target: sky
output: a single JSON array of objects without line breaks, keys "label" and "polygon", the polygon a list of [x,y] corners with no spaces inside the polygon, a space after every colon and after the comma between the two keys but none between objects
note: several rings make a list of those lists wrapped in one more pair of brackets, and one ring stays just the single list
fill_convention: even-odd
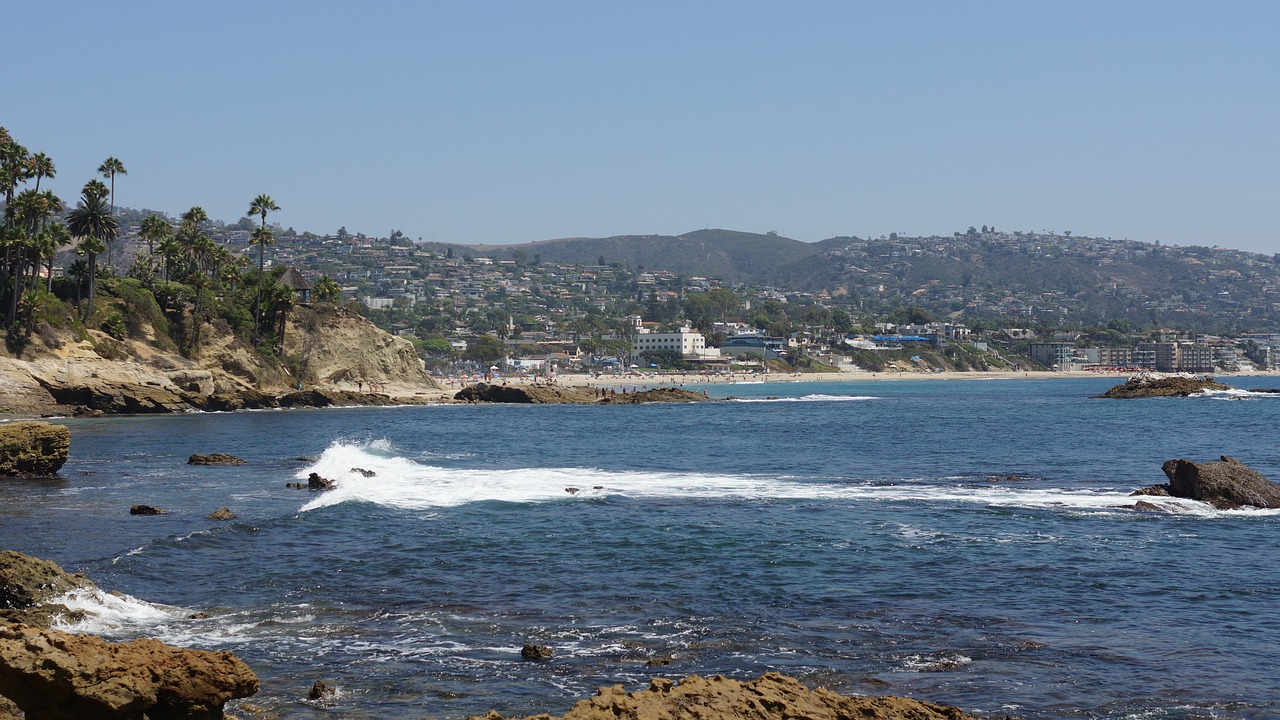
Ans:
[{"label": "sky", "polygon": [[707,227],[779,234],[808,242],[842,235],[948,235],[974,225],[1280,253],[1280,2],[1262,1],[884,2],[618,2],[545,0],[500,2],[71,2],[11,2],[3,11],[1,125],[30,150],[51,155],[59,174],[43,184],[71,202],[105,157],[118,157],[129,173],[116,181],[117,204],[178,214],[198,204],[214,218],[234,222],[262,192],[282,207],[271,219],[298,230],[389,235],[394,229],[421,240],[485,245],[625,234],[678,234]]}]

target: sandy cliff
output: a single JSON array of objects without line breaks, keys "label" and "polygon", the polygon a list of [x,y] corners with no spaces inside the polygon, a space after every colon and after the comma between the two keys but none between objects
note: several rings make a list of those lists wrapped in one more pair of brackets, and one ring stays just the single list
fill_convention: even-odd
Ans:
[{"label": "sandy cliff", "polygon": [[326,305],[295,308],[286,332],[283,364],[265,361],[218,322],[203,327],[201,351],[190,358],[160,349],[146,338],[118,340],[93,329],[83,339],[50,329],[35,336],[18,357],[0,354],[0,415],[45,416],[91,411],[109,413],[158,413],[202,409],[278,406],[280,397],[299,388],[344,397],[343,404],[360,403],[361,394],[351,392],[374,383],[382,397],[370,397],[370,404],[382,404],[389,396],[405,402],[444,398],[444,392],[425,372],[410,343],[382,331],[364,318]]}]

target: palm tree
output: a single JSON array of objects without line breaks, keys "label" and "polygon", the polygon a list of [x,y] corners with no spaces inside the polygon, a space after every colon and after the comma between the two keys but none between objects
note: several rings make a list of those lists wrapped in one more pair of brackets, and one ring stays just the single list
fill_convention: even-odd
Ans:
[{"label": "palm tree", "polygon": [[162,243],[164,239],[172,235],[173,231],[167,220],[151,213],[142,221],[139,232],[140,237],[148,242],[148,255],[154,255],[155,245]]},{"label": "palm tree", "polygon": [[251,203],[248,215],[259,215],[261,219],[261,227],[253,234],[253,242],[259,246],[259,271],[257,291],[254,307],[254,317],[255,321],[253,339],[255,346],[258,338],[261,319],[261,305],[265,246],[272,243],[273,237],[266,226],[267,213],[281,210],[272,198],[265,194],[260,194]]},{"label": "palm tree", "polygon": [[335,302],[341,297],[341,288],[337,282],[326,274],[317,281],[313,291],[316,299],[321,302]]},{"label": "palm tree", "polygon": [[[127,171],[120,160],[114,157],[109,157],[98,167],[98,172],[110,180],[111,215],[114,217],[114,179],[116,175],[127,175]],[[108,265],[111,263],[111,257],[113,253],[113,244],[109,243]]]},{"label": "palm tree", "polygon": [[32,156],[36,182],[35,189],[39,193],[40,182],[42,178],[54,178],[56,175],[56,169],[52,160],[45,153],[41,152]]},{"label": "palm tree", "polygon": [[273,310],[278,319],[278,336],[279,348],[283,352],[285,337],[285,332],[288,314],[295,304],[296,296],[293,289],[285,285],[277,283],[273,285],[270,299]]},{"label": "palm tree", "polygon": [[79,253],[86,254],[88,261],[87,274],[89,282],[88,302],[85,317],[92,317],[96,280],[96,265],[97,255],[105,250],[110,242],[114,241],[119,235],[118,224],[103,200],[103,196],[91,191],[90,185],[94,180],[86,186],[78,205],[67,216],[67,227],[72,235],[80,239]]}]

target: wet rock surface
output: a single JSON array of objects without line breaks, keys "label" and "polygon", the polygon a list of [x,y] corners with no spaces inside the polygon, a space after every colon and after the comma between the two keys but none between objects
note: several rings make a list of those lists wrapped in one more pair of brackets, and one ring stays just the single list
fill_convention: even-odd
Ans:
[{"label": "wet rock surface", "polygon": [[197,454],[190,455],[188,462],[189,465],[244,465],[249,464],[245,460],[226,453]]},{"label": "wet rock surface", "polygon": [[1170,482],[1141,489],[1134,492],[1134,496],[1169,496],[1191,499],[1209,503],[1218,509],[1229,510],[1251,507],[1266,509],[1280,508],[1280,486],[1270,481],[1241,461],[1229,456],[1221,456],[1219,461],[1200,463],[1185,459],[1174,459],[1164,462],[1162,469]]},{"label": "wet rock surface", "polygon": [[1175,376],[1171,377],[1137,376],[1122,384],[1114,386],[1102,394],[1092,397],[1099,398],[1122,399],[1133,399],[1159,397],[1185,397],[1208,390],[1230,390],[1234,387],[1220,383],[1209,377],[1193,377]]}]

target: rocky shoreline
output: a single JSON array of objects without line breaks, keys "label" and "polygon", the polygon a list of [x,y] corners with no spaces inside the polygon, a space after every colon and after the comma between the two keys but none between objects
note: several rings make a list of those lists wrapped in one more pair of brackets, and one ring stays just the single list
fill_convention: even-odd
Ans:
[{"label": "rocky shoreline", "polygon": [[[230,700],[252,697],[259,690],[259,679],[245,663],[230,652],[179,648],[148,638],[116,643],[89,635],[68,633],[49,627],[57,620],[75,620],[79,615],[57,602],[68,593],[101,593],[101,589],[85,576],[65,572],[53,562],[6,550],[0,552],[0,720],[14,717],[15,708],[31,720],[182,718],[186,720],[217,720],[224,717],[224,708]],[[582,700],[562,716],[563,720],[615,720],[620,717],[680,720],[842,720],[855,717],[888,720],[970,720],[972,716],[955,707],[893,696],[871,698],[843,696],[821,688],[811,689],[796,679],[775,672],[744,682],[723,677],[652,678],[647,689],[628,693],[621,684],[601,689],[593,697]],[[318,681],[302,695],[322,701],[332,690]],[[475,720],[505,720],[504,716],[492,711]],[[549,715],[529,717],[551,720]]]}]

